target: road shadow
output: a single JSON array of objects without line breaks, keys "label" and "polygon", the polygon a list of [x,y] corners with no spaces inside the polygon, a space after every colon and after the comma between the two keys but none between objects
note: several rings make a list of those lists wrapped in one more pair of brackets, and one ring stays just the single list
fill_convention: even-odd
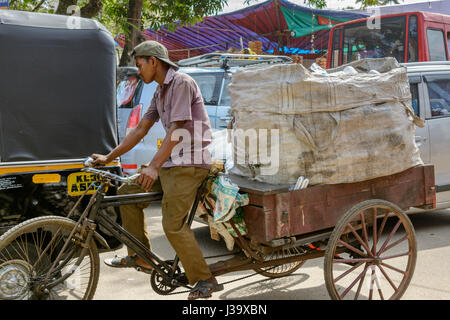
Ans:
[{"label": "road shadow", "polygon": [[310,276],[304,273],[295,273],[284,277],[271,279],[269,278],[247,283],[238,287],[227,290],[225,284],[225,291],[218,296],[219,299],[226,300],[322,300],[329,299],[325,285],[313,287],[297,289],[293,289],[294,287],[299,285],[308,280]]},{"label": "road shadow", "polygon": [[[416,235],[418,250],[425,250],[441,248],[450,246],[450,210],[439,210],[431,212],[423,212],[409,215],[414,227]],[[220,255],[227,255],[232,253],[227,249],[224,240],[216,241],[211,239],[209,227],[205,225],[194,222],[193,232],[205,257]],[[160,214],[157,210],[159,204],[153,205],[153,209],[149,216],[154,218],[152,223],[152,227],[158,229],[158,235],[150,233],[153,249],[160,256],[165,259],[173,259],[175,254],[163,232],[161,224],[155,225],[156,219]],[[397,219],[389,219],[384,229],[384,235],[388,234],[394,227]],[[323,258],[320,258],[307,261],[311,266],[320,268],[323,271]],[[221,260],[227,259],[229,257],[219,257],[206,260],[208,264]],[[237,251],[237,245],[236,244],[233,251]]]},{"label": "road shadow", "polygon": [[421,250],[433,249],[450,246],[450,210],[436,210],[438,211],[425,212],[409,215],[409,217],[414,227],[417,239],[418,249]]}]

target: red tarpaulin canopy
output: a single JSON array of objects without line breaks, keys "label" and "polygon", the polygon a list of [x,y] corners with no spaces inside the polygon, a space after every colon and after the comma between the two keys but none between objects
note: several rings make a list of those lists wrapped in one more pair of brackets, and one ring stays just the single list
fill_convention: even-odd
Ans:
[{"label": "red tarpaulin canopy", "polygon": [[311,50],[327,50],[329,28],[338,23],[367,17],[363,14],[344,11],[313,9],[293,4],[285,0],[270,0],[233,12],[204,18],[202,22],[177,28],[173,33],[166,28],[159,30],[148,29],[143,32],[145,38],[161,42],[168,48],[170,57],[174,61],[206,53],[228,50],[233,47],[241,50],[241,45],[247,49],[249,41],[262,41],[262,52],[279,54],[284,53],[299,54],[312,53]]}]

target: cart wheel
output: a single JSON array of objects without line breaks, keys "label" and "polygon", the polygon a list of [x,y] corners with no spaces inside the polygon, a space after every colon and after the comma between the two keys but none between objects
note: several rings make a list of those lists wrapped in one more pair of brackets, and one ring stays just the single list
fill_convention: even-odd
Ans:
[{"label": "cart wheel", "polygon": [[[301,261],[297,261],[275,266],[266,268],[257,268],[253,270],[264,276],[271,278],[278,278],[286,276],[294,272],[300,268],[306,261],[302,260]],[[289,248],[285,249],[281,248],[273,252],[264,256],[264,261],[268,261],[273,260],[280,259],[301,254],[297,248]]]},{"label": "cart wheel", "polygon": [[367,200],[353,207],[339,220],[329,240],[325,256],[324,267],[325,283],[331,299],[400,299],[406,290],[411,280],[415,266],[417,254],[417,248],[415,232],[411,222],[407,215],[397,206],[387,201],[381,200]]}]

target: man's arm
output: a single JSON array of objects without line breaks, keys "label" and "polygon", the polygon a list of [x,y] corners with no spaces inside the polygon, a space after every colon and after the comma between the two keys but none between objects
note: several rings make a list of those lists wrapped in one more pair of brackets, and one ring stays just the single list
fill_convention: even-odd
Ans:
[{"label": "man's arm", "polygon": [[164,139],[160,148],[152,160],[147,168],[143,169],[140,176],[138,180],[144,190],[149,191],[154,183],[158,177],[158,171],[171,155],[173,149],[179,142],[179,140],[171,140],[172,135],[175,130],[183,128],[185,121],[176,121],[171,123],[171,125]]},{"label": "man's arm", "polygon": [[156,122],[149,120],[145,119],[141,119],[137,127],[131,130],[128,135],[124,138],[122,142],[107,155],[93,154],[91,156],[94,160],[93,164],[105,164],[110,162],[116,158],[119,157],[133,148],[148,132],[154,124]]}]

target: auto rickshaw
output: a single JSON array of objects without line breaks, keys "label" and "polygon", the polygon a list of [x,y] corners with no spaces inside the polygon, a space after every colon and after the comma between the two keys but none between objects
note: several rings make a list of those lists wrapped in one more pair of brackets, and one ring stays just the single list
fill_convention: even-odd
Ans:
[{"label": "auto rickshaw", "polygon": [[[0,68],[1,72],[0,83],[0,234],[17,224],[28,219],[45,215],[66,215],[78,198],[97,177],[80,171],[80,160],[93,152],[105,153],[117,145],[117,122],[115,97],[117,57],[113,38],[106,28],[96,21],[77,17],[6,10],[0,10]],[[105,168],[116,174],[122,174],[119,161],[108,164]],[[118,242],[100,230],[101,235],[111,249],[117,247]],[[105,208],[109,216],[119,222],[120,216],[114,208]],[[116,188],[112,187],[107,193],[115,194]]]}]

